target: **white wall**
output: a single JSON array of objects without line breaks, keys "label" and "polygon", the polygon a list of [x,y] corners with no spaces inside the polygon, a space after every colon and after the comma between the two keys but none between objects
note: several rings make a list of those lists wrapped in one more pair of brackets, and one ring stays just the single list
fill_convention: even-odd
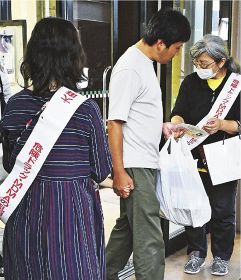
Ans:
[{"label": "white wall", "polygon": [[25,19],[27,22],[27,41],[29,39],[33,28],[36,23],[37,19],[36,10],[36,0],[11,0],[12,18],[12,20],[20,20]]},{"label": "white wall", "polygon": [[241,37],[241,1],[239,1],[233,0],[233,10],[232,15],[233,13],[232,22],[232,26],[231,45],[231,55],[238,60],[238,61],[241,65],[241,43],[240,45]]}]

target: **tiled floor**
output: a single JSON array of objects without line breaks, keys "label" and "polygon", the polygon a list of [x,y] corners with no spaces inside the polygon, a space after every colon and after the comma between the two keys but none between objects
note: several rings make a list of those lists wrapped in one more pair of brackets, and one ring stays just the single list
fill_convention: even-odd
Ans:
[{"label": "tiled floor", "polygon": [[119,216],[119,198],[118,196],[114,194],[113,190],[109,188],[104,188],[100,190],[101,202],[102,200],[102,206],[104,214],[105,232],[105,236],[106,242],[108,241],[111,231],[115,223],[116,218]]},{"label": "tiled floor", "polygon": [[[240,270],[241,266],[241,254],[240,256],[241,249],[240,234],[237,234],[235,241],[235,245],[234,252],[231,259],[230,268],[230,272],[227,276],[219,277],[211,276],[210,272],[211,256],[209,251],[207,259],[205,268],[197,275],[188,275],[183,272],[183,266],[187,259],[184,248],[173,255],[169,256],[166,260],[165,280],[229,280],[241,280],[241,274]],[[106,235],[106,242],[110,235],[112,228],[115,223],[115,221],[119,214],[119,198],[113,193],[112,189],[108,188],[103,188],[100,192],[104,214]],[[3,232],[3,225],[4,224],[0,223],[0,247],[2,238],[1,235]],[[135,276],[132,276],[127,279],[130,280],[135,280]],[[0,277],[0,280],[4,280],[5,279]],[[150,278],[145,280],[151,280]]]},{"label": "tiled floor", "polygon": [[[212,257],[209,249],[208,255],[205,262],[206,264],[202,270],[196,275],[190,275],[183,273],[183,266],[187,260],[187,256],[185,254],[185,248],[179,251],[173,255],[169,256],[166,260],[165,280],[209,280],[237,280],[241,278],[241,258],[240,251],[241,247],[240,238],[240,234],[237,234],[235,241],[235,245],[233,254],[231,258],[229,269],[229,274],[222,277],[210,275],[210,266],[212,262]],[[210,241],[209,243],[209,247],[210,249]]]},{"label": "tiled floor", "polygon": [[[241,249],[240,234],[237,234],[235,241],[235,246],[233,254],[231,259],[230,266],[230,273],[226,276],[222,277],[212,276],[210,273],[210,267],[212,259],[209,249],[208,255],[205,266],[199,274],[195,275],[188,275],[183,272],[183,266],[187,260],[186,252],[185,248],[170,256],[166,258],[165,280],[228,280],[241,280]],[[111,189],[107,188],[101,190],[101,197],[105,220],[106,240],[108,240],[111,230],[119,213],[119,198],[115,195]],[[135,280],[134,276],[128,278],[128,280]],[[150,278],[146,280],[151,280]]]}]

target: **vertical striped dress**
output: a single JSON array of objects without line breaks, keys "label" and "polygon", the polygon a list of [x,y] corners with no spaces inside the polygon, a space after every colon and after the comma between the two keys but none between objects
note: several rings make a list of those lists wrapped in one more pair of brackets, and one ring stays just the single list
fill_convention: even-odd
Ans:
[{"label": "vertical striped dress", "polygon": [[[94,101],[89,99],[84,102],[75,112],[51,151],[36,178],[19,205],[7,222],[4,235],[3,252],[5,276],[5,280],[105,280],[105,252],[103,220],[101,205],[98,191],[95,183],[104,180],[111,171],[111,160],[101,117],[98,106]],[[10,142],[14,144],[27,123],[36,113],[51,96],[50,92],[44,97],[34,97],[29,90],[23,90],[12,97],[8,103],[3,117],[0,123],[0,127],[8,130]],[[36,119],[22,134],[14,148],[11,160],[13,164],[17,155],[26,141],[32,130]]]}]

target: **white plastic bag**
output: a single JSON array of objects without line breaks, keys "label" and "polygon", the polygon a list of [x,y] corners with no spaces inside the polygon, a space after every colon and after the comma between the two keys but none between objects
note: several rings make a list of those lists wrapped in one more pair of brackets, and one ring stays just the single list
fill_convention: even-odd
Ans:
[{"label": "white plastic bag", "polygon": [[197,170],[197,166],[196,162],[193,158],[189,148],[185,140],[181,138],[178,143],[173,137],[169,138],[160,152],[159,162],[160,168],[157,177],[157,186],[156,190],[157,196],[160,202],[160,213],[162,217],[167,219],[176,224],[187,226],[200,227],[209,221],[211,217],[211,209],[209,201],[199,174]]},{"label": "white plastic bag", "polygon": [[206,159],[210,175],[213,185],[217,185],[234,180],[241,179],[241,136],[239,135],[237,136],[213,143],[209,144],[203,146]]}]

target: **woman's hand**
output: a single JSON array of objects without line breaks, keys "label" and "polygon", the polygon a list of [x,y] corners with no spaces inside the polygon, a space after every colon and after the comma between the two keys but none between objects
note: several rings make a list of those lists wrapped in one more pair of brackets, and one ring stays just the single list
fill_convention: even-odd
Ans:
[{"label": "woman's hand", "polygon": [[207,133],[212,134],[216,133],[218,130],[222,130],[223,122],[223,120],[217,118],[211,117],[213,118],[208,119],[207,123],[203,126],[203,128]]}]

